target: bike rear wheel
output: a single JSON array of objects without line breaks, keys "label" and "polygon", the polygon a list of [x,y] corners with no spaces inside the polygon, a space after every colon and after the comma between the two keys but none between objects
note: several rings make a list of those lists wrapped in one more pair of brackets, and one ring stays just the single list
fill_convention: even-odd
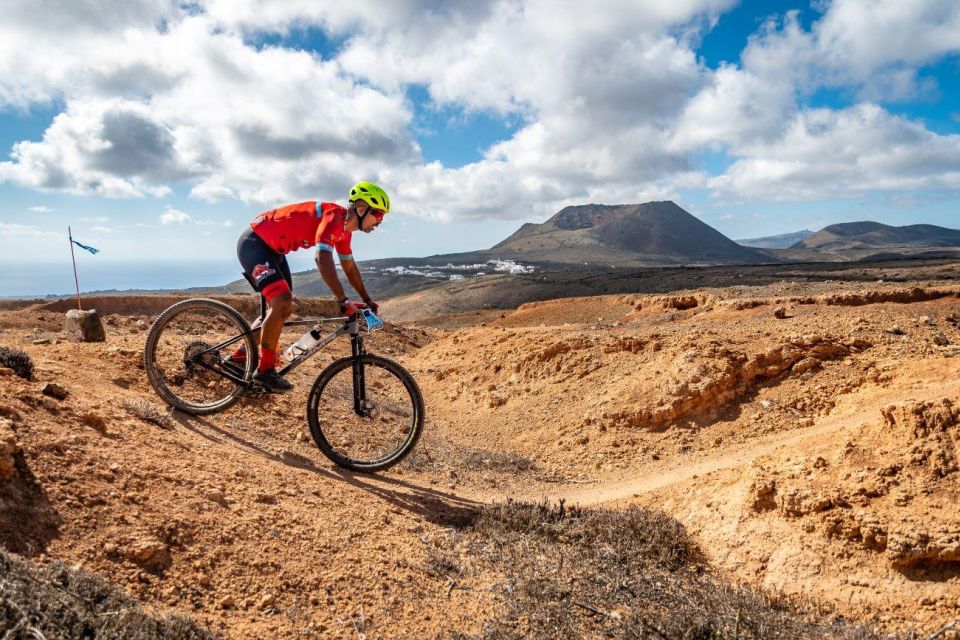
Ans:
[{"label": "bike rear wheel", "polygon": [[[235,309],[221,302],[209,299],[191,299],[174,304],[159,315],[148,333],[144,354],[144,363],[149,381],[160,397],[173,407],[192,415],[205,415],[222,411],[237,401],[246,390],[246,386],[218,373],[224,370],[243,380],[249,381],[257,366],[258,352],[248,323]],[[243,365],[230,367],[229,357],[241,344],[246,346],[247,359]]]},{"label": "bike rear wheel", "polygon": [[[349,357],[335,361],[319,375],[310,392],[307,404],[308,421],[313,438],[322,452],[337,465],[352,470],[365,472],[384,470],[400,462],[415,446],[423,430],[424,412],[422,395],[413,377],[398,363],[379,356],[365,354],[356,359]],[[357,374],[362,372],[364,394],[361,401],[355,395]]]}]

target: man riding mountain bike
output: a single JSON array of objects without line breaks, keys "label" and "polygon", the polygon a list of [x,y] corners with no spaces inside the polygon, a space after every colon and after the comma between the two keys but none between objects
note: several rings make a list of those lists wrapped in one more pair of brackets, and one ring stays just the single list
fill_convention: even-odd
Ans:
[{"label": "man riding mountain bike", "polygon": [[[283,393],[292,389],[294,385],[276,372],[277,351],[283,326],[292,311],[292,276],[285,255],[292,251],[317,245],[316,262],[319,272],[339,303],[341,315],[352,316],[365,305],[377,313],[378,306],[368,294],[352,255],[351,238],[354,231],[371,232],[379,225],[390,208],[390,198],[378,185],[362,180],[350,189],[347,209],[334,203],[311,201],[288,205],[262,213],[255,217],[238,241],[237,253],[246,278],[261,295],[260,354],[258,371],[252,378],[271,392]],[[334,249],[338,254],[341,266],[350,284],[362,298],[363,303],[349,300],[338,277],[333,259]],[[243,369],[246,361],[246,352],[241,347],[229,359]]]}]

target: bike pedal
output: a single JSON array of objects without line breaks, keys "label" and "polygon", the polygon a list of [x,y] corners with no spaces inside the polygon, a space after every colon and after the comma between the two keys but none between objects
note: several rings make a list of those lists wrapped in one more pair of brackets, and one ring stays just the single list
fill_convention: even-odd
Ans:
[{"label": "bike pedal", "polygon": [[252,382],[249,388],[248,395],[261,396],[271,395],[271,391],[261,384],[257,382]]}]

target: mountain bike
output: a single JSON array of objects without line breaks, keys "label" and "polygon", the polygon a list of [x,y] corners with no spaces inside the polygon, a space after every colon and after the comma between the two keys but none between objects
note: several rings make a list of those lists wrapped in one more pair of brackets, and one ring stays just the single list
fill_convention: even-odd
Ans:
[{"label": "mountain bike", "polygon": [[[422,395],[414,378],[397,362],[365,352],[363,333],[379,330],[384,324],[369,308],[351,317],[319,318],[287,321],[284,326],[312,325],[317,337],[321,323],[340,322],[341,326],[286,364],[278,373],[285,375],[303,363],[339,336],[349,335],[352,355],[335,360],[317,376],[307,399],[307,417],[312,437],[321,451],[338,466],[357,471],[377,471],[387,469],[402,460],[415,446],[423,430],[424,410]],[[209,415],[225,410],[246,395],[260,395],[268,392],[253,380],[259,357],[254,335],[259,329],[250,325],[239,312],[226,304],[215,300],[198,298],[178,302],[161,313],[150,328],[145,345],[144,362],[149,381],[158,395],[172,407],[191,415]],[[246,351],[245,363],[236,363],[229,358],[242,343]]]}]

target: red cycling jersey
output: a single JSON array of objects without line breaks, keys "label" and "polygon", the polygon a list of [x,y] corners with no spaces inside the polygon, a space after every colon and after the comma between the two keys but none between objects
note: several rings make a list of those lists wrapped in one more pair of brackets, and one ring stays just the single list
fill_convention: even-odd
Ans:
[{"label": "red cycling jersey", "polygon": [[278,208],[260,214],[249,224],[255,233],[279,254],[285,254],[298,249],[318,245],[321,250],[331,251],[336,250],[341,259],[352,259],[351,241],[352,233],[344,230],[347,210],[335,203],[308,201]]}]

